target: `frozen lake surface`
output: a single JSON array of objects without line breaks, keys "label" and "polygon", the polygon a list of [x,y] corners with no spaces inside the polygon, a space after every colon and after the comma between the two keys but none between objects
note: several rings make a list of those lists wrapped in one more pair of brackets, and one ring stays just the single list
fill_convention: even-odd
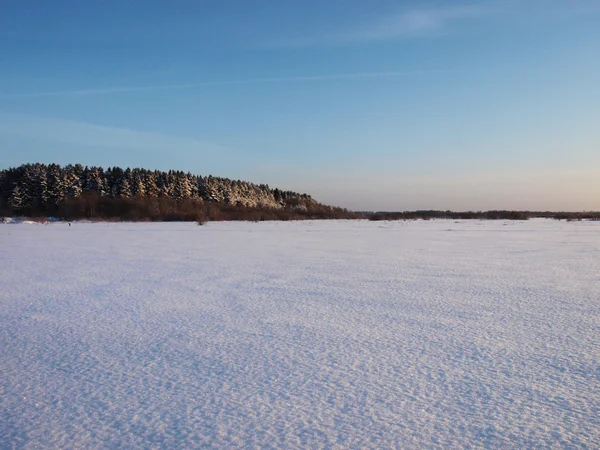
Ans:
[{"label": "frozen lake surface", "polygon": [[281,223],[137,224],[88,223],[0,224],[0,448],[337,448],[578,447],[600,448],[600,223],[535,220],[524,222],[439,221],[407,222],[330,221]]}]

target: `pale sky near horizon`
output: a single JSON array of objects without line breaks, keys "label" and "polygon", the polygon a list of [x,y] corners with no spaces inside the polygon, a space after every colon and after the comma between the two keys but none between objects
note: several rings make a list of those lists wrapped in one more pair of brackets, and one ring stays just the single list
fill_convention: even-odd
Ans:
[{"label": "pale sky near horizon", "polygon": [[104,0],[0,0],[0,169],[31,162],[172,169],[245,180],[308,193],[320,201],[357,210],[468,209],[600,210],[600,0],[393,1],[389,0],[222,0],[216,1]]}]

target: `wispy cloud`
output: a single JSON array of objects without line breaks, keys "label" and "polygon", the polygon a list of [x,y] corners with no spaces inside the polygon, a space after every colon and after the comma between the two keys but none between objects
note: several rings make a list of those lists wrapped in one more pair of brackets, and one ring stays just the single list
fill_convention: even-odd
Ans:
[{"label": "wispy cloud", "polygon": [[383,40],[426,35],[442,31],[458,21],[477,18],[487,15],[491,11],[489,7],[477,4],[469,5],[454,5],[430,9],[418,9],[407,11],[387,17],[372,26],[354,33],[347,34],[345,39],[362,41],[375,40]]},{"label": "wispy cloud", "polygon": [[455,72],[448,70],[411,70],[407,71],[369,72],[327,74],[304,76],[263,78],[239,80],[212,81],[195,83],[177,84],[130,86],[57,91],[22,93],[10,93],[0,94],[0,99],[47,97],[58,97],[119,94],[120,93],[151,91],[191,89],[218,86],[253,84],[286,83],[316,82],[338,80],[359,80],[389,78],[398,78],[418,75]]},{"label": "wispy cloud", "polygon": [[190,153],[224,151],[223,147],[211,143],[165,134],[134,130],[124,128],[110,127],[69,120],[28,115],[4,113],[0,113],[0,135],[14,135],[81,146],[140,151],[156,151],[163,152],[168,149],[179,152]]},{"label": "wispy cloud", "polygon": [[74,97],[81,96],[94,95],[113,94],[131,92],[156,91],[161,90],[169,90],[188,89],[198,87],[200,86],[197,84],[172,84],[168,85],[131,86],[103,88],[97,88],[70,90],[38,92],[20,93],[10,93],[0,94],[0,99],[20,98],[51,97],[63,97],[70,96]]},{"label": "wispy cloud", "polygon": [[462,21],[471,20],[487,16],[498,9],[498,2],[486,2],[458,4],[459,3],[427,8],[416,8],[388,14],[367,24],[359,25],[351,30],[345,30],[323,35],[276,43],[273,45],[282,47],[293,46],[337,45],[366,42],[380,41],[429,36],[444,33],[454,25]]}]

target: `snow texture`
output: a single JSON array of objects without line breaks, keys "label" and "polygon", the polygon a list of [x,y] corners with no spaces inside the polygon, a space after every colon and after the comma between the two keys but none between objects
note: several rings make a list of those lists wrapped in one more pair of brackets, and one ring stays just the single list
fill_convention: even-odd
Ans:
[{"label": "snow texture", "polygon": [[600,448],[600,223],[535,220],[525,222],[435,221],[399,222],[350,221],[275,223],[146,224],[104,223],[0,224],[0,448],[412,448],[503,447]]}]

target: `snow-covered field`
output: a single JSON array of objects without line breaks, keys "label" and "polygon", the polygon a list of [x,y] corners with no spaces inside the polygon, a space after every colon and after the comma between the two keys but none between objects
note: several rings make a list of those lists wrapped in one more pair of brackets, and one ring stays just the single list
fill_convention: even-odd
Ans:
[{"label": "snow-covered field", "polygon": [[526,222],[481,222],[477,221],[237,223],[181,224],[0,224],[0,448],[363,448],[482,447],[524,448],[539,447],[600,448],[600,223],[533,220]]}]

